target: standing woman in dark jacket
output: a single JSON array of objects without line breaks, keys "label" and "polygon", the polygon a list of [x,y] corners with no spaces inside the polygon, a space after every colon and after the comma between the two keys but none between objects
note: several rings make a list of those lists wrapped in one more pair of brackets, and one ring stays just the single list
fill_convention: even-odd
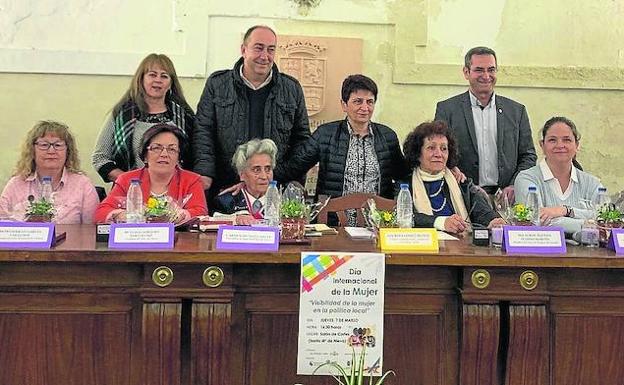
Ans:
[{"label": "standing woman in dark jacket", "polygon": [[378,90],[374,80],[359,74],[349,76],[343,81],[341,95],[341,106],[347,116],[344,120],[332,122],[319,126],[304,146],[303,150],[295,154],[286,167],[289,175],[296,176],[320,162],[316,194],[336,197],[356,193],[373,193],[390,199],[394,198],[394,182],[406,180],[409,174],[409,169],[402,153],[396,133],[391,128],[371,121],[377,97]]},{"label": "standing woman in dark jacket", "polygon": [[[185,99],[173,63],[166,55],[151,53],[141,61],[132,80],[129,88],[115,106],[100,132],[98,140],[92,156],[92,164],[105,182],[114,182],[121,173],[142,167],[144,163],[140,156],[140,149],[142,136],[148,129],[156,124],[165,123],[176,126],[182,133],[187,140],[192,133],[195,122],[195,116]],[[187,150],[186,154],[180,154],[181,167],[192,168],[191,152]]]}]

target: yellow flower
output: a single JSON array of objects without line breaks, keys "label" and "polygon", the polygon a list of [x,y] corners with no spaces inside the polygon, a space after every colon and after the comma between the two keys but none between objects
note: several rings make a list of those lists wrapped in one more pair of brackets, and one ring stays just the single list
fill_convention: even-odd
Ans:
[{"label": "yellow flower", "polygon": [[147,207],[151,209],[156,208],[158,204],[158,200],[152,197],[150,197],[147,202]]}]

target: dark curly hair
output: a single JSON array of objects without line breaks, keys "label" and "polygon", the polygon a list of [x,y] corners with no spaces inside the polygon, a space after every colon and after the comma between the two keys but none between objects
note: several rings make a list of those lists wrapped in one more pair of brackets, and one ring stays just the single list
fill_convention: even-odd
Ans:
[{"label": "dark curly hair", "polygon": [[419,124],[406,138],[403,145],[403,149],[405,157],[411,169],[416,169],[420,164],[420,157],[422,148],[426,138],[436,135],[446,136],[448,143],[448,154],[447,167],[452,168],[456,166],[458,162],[457,148],[455,139],[448,127],[445,121],[437,120],[439,121],[429,121]]},{"label": "dark curly hair", "polygon": [[182,164],[182,167],[192,167],[192,165],[187,165],[182,163],[186,156],[187,156],[188,146],[188,137],[176,126],[165,123],[159,123],[149,128],[143,135],[140,154],[141,159],[146,163],[148,148],[151,142],[156,135],[166,132],[169,132],[175,135],[178,140],[180,150],[178,159]]}]

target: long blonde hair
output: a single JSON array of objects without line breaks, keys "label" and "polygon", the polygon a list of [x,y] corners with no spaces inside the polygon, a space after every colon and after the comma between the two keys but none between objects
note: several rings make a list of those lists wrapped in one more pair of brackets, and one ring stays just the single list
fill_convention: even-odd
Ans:
[{"label": "long blonde hair", "polygon": [[57,136],[66,143],[66,157],[65,166],[69,172],[81,173],[78,153],[74,137],[71,134],[68,126],[63,123],[54,121],[39,121],[35,126],[30,129],[24,142],[22,143],[21,154],[16,166],[14,174],[25,178],[33,174],[36,170],[35,159],[35,142],[49,133]]},{"label": "long blonde hair", "polygon": [[190,108],[186,101],[173,64],[169,57],[163,54],[151,53],[142,60],[137,69],[131,81],[129,88],[117,103],[113,109],[114,114],[119,112],[124,104],[129,101],[134,102],[137,106],[142,114],[147,114],[148,108],[145,99],[145,92],[143,86],[143,80],[144,76],[148,71],[156,66],[160,66],[165,71],[169,74],[171,81],[170,97],[183,106]]}]

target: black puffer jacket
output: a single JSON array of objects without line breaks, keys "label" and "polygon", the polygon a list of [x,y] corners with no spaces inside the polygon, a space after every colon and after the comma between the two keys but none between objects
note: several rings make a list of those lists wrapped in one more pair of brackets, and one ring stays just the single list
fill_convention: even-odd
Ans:
[{"label": "black puffer jacket", "polygon": [[[346,120],[342,120],[321,125],[304,144],[302,151],[297,151],[285,168],[285,174],[287,179],[306,171],[319,161],[319,170],[317,188],[317,195],[342,196],[343,190],[345,169],[350,137]],[[379,165],[381,175],[380,180],[379,195],[393,200],[395,187],[393,181],[405,181],[409,177],[410,171],[403,156],[396,133],[390,128],[382,124],[372,123],[372,130],[374,138],[374,145]]]},{"label": "black puffer jacket", "polygon": [[[214,72],[208,79],[198,106],[196,118],[197,126],[192,139],[192,147],[195,159],[193,170],[201,175],[213,177],[213,188],[225,187],[238,182],[238,175],[231,165],[232,157],[237,147],[249,140],[248,125],[249,104],[247,99],[246,86],[240,76],[240,68],[243,62],[242,58],[236,62],[233,69]],[[265,104],[264,138],[271,138],[276,144],[278,149],[277,160],[277,167],[274,173],[276,180],[285,181],[280,176],[281,166],[292,156],[293,150],[310,136],[309,124],[303,91],[300,84],[295,78],[279,72],[276,65],[273,65],[273,75],[271,89]]]}]

